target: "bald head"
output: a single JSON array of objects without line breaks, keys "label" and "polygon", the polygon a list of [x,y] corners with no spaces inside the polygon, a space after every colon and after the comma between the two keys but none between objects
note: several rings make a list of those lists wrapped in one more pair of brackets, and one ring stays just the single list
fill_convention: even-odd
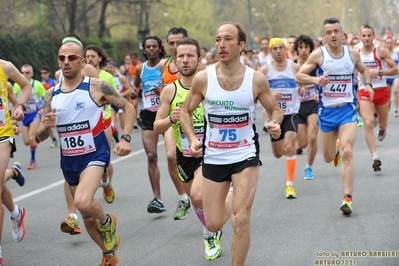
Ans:
[{"label": "bald head", "polygon": [[71,54],[75,54],[83,57],[83,47],[76,43],[72,42],[67,42],[62,45],[59,50],[59,55]]}]

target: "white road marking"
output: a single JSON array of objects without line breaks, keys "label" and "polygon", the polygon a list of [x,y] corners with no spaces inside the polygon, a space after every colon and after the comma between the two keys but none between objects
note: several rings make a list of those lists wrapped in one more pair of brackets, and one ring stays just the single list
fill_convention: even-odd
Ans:
[{"label": "white road marking", "polygon": [[[58,181],[41,188],[22,195],[13,199],[15,203],[22,200],[26,199],[43,192],[64,184],[64,179]],[[129,154],[129,155],[123,157],[119,157],[111,161],[113,163],[111,164],[116,164],[130,158],[145,152],[144,151],[144,149],[141,149],[137,151]],[[159,142],[158,142],[157,146],[163,145],[165,141],[161,141]]]}]

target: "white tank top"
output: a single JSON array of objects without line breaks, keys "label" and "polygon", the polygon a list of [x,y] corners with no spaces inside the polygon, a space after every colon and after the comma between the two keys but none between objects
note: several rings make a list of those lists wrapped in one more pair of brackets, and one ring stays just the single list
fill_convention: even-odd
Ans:
[{"label": "white tank top", "polygon": [[[359,49],[360,57],[361,59],[369,70],[375,70],[384,69],[385,61],[384,61],[378,57],[378,45],[375,45],[372,51],[368,54],[367,55],[363,53],[362,49]],[[372,86],[373,84],[373,89],[386,87],[386,80],[385,76],[377,76],[376,78],[372,78],[371,80]],[[364,82],[360,73],[359,72],[358,79],[359,89],[360,89],[364,90],[365,86]]]},{"label": "white tank top", "polygon": [[323,59],[321,64],[317,70],[317,76],[321,76],[328,73],[328,78],[330,81],[325,87],[318,86],[319,94],[319,106],[323,107],[334,107],[341,106],[347,103],[353,103],[356,101],[353,83],[354,77],[353,73],[355,65],[351,57],[349,48],[343,44],[342,49],[343,53],[341,57],[337,58],[333,57],[325,46],[321,47],[321,50],[323,55]]},{"label": "white tank top", "polygon": [[298,86],[295,81],[295,77],[294,73],[292,69],[292,61],[288,59],[286,60],[287,64],[285,69],[281,71],[276,70],[273,66],[271,61],[267,61],[268,68],[267,75],[266,75],[269,81],[270,88],[272,92],[283,92],[277,102],[280,108],[284,115],[289,115],[294,113],[298,113],[300,105],[300,97],[298,91]]},{"label": "white tank top", "polygon": [[240,162],[250,157],[256,156],[256,144],[254,138],[256,134],[254,125],[256,114],[253,92],[253,80],[254,70],[246,66],[244,78],[240,87],[234,91],[225,91],[219,84],[216,74],[215,65],[211,65],[206,69],[207,73],[207,90],[203,102],[203,106],[205,122],[204,155],[204,162],[206,163],[219,165]]},{"label": "white tank top", "polygon": [[258,57],[260,66],[262,66],[266,64],[267,62],[272,60],[273,59],[270,52],[269,53],[266,57],[263,57],[263,52],[262,52],[258,54]]},{"label": "white tank top", "polygon": [[399,66],[399,55],[397,50],[393,50],[391,54],[391,58],[393,59],[397,66],[398,64]]},{"label": "white tank top", "polygon": [[73,92],[62,92],[60,88],[61,84],[56,85],[52,94],[51,107],[56,109],[57,116],[56,121],[57,130],[59,134],[61,149],[62,156],[73,156],[86,154],[96,151],[95,141],[93,140],[103,131],[102,114],[103,109],[95,103],[90,95],[90,78],[85,76],[82,82]]},{"label": "white tank top", "polygon": [[119,94],[122,93],[123,87],[122,83],[121,83],[119,78],[120,74],[121,73],[119,73],[115,75],[114,78],[115,83],[117,88],[117,90]]}]

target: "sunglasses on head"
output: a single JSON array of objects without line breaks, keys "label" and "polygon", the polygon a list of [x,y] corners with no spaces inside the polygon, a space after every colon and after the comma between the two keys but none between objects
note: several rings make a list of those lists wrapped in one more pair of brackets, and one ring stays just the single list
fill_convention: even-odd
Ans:
[{"label": "sunglasses on head", "polygon": [[58,60],[62,62],[64,62],[67,58],[70,62],[75,61],[80,58],[83,59],[83,57],[79,55],[73,54],[71,55],[58,55]]}]

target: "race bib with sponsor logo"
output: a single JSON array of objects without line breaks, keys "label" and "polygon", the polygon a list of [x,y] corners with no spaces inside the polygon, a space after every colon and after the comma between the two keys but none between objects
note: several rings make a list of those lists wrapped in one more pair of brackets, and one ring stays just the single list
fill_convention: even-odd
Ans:
[{"label": "race bib with sponsor logo", "polygon": [[242,147],[251,145],[249,140],[245,139],[245,136],[248,136],[249,118],[248,112],[243,114],[233,115],[221,115],[209,114],[209,130],[210,128],[209,138],[207,142],[208,147],[212,148],[225,149],[230,149]]},{"label": "race bib with sponsor logo", "polygon": [[89,153],[96,151],[96,149],[89,121],[85,121],[81,122],[62,125],[58,125],[57,128],[60,138],[61,151],[64,156],[74,156],[81,155]]}]

